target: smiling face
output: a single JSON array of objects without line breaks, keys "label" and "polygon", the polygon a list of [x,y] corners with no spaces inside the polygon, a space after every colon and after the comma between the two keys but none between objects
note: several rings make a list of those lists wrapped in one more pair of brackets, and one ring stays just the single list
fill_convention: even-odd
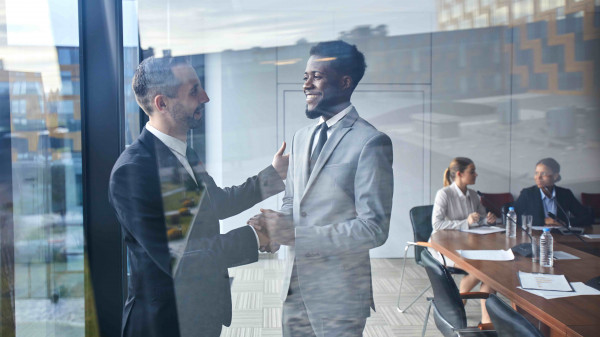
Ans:
[{"label": "smiling face", "polygon": [[172,71],[174,75],[181,83],[177,92],[177,97],[169,99],[171,107],[170,111],[171,117],[175,123],[181,126],[190,129],[196,128],[200,126],[200,120],[204,112],[205,103],[209,102],[209,98],[200,83],[200,81],[193,67],[187,64],[183,64],[172,67]]},{"label": "smiling face", "polygon": [[553,172],[549,167],[543,164],[538,164],[536,167],[534,176],[535,182],[538,188],[542,188],[544,187],[551,188],[556,181],[558,177],[558,173]]},{"label": "smiling face", "polygon": [[309,58],[304,74],[304,83],[303,88],[306,98],[306,113],[307,117],[313,119],[322,116],[330,116],[340,111],[334,111],[336,106],[349,100],[343,86],[342,77],[332,68],[330,59],[316,55],[314,55]]}]

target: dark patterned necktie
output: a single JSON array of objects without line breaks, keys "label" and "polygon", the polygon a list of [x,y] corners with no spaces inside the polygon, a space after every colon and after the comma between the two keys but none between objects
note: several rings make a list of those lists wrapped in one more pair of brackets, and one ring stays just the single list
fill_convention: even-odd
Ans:
[{"label": "dark patterned necktie", "polygon": [[200,176],[198,175],[196,171],[198,163],[199,164],[200,164],[200,160],[196,152],[189,146],[187,146],[186,151],[186,157],[191,167],[198,186],[202,189],[203,185],[201,182]]},{"label": "dark patterned necktie", "polygon": [[[310,160],[310,166],[309,175],[313,171],[315,164],[323,148],[323,147],[327,140],[327,133],[328,127],[326,122],[323,122],[320,127],[318,143],[317,144],[311,155]],[[313,135],[313,139],[314,141],[314,137]]]}]

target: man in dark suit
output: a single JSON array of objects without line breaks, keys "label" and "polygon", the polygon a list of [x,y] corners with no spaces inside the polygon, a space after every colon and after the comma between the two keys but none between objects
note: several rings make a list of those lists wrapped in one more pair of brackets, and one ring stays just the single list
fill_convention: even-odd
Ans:
[{"label": "man in dark suit", "polygon": [[209,100],[195,71],[184,58],[150,58],[143,61],[136,70],[132,85],[138,103],[149,117],[149,121],[136,141],[123,152],[115,164],[110,178],[109,199],[116,212],[128,250],[129,271],[128,297],[123,311],[122,334],[126,336],[219,336],[223,325],[229,326],[231,321],[231,299],[229,278],[227,268],[258,261],[258,248],[268,249],[268,237],[248,225],[220,235],[219,220],[234,215],[283,190],[288,160],[283,154],[285,143],[276,154],[271,165],[241,185],[228,188],[219,188],[205,170],[192,149],[186,143],[188,130],[198,126],[204,107]]},{"label": "man in dark suit", "polygon": [[[592,221],[591,213],[583,205],[582,206],[569,189],[556,186],[555,183],[561,180],[559,163],[552,158],[544,158],[537,163],[534,177],[536,185],[523,189],[515,203],[515,209],[519,215],[527,214],[533,216],[533,226],[555,225],[561,225],[549,216],[548,212],[555,214],[564,224],[568,224],[566,211],[570,214],[570,224],[575,227],[591,225]],[[519,225],[521,225],[520,215],[517,220]]]}]

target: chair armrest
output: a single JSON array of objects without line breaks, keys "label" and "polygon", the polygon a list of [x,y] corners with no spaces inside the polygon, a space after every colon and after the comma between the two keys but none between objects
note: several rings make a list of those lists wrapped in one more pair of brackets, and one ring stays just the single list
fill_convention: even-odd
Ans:
[{"label": "chair armrest", "polygon": [[468,292],[464,293],[461,293],[460,295],[461,299],[486,299],[489,297],[489,293],[483,292]]},{"label": "chair armrest", "polygon": [[493,330],[495,329],[493,323],[479,323],[478,326],[479,329],[482,330]]},{"label": "chair armrest", "polygon": [[471,327],[473,328],[453,329],[454,333],[455,331],[459,336],[463,336],[467,337],[469,336],[488,337],[497,336],[497,334],[495,330],[481,330],[477,328]]},{"label": "chair armrest", "polygon": [[420,242],[407,242],[407,245],[419,246],[426,247],[431,247],[431,244],[428,242],[424,242],[418,241]]}]

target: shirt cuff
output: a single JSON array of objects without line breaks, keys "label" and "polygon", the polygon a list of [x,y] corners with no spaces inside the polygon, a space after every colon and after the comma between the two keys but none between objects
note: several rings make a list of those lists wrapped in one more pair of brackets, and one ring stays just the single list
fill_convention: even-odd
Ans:
[{"label": "shirt cuff", "polygon": [[261,248],[260,247],[260,241],[257,233],[254,227],[250,226],[249,226],[252,230],[255,236],[257,244],[257,249]]}]

